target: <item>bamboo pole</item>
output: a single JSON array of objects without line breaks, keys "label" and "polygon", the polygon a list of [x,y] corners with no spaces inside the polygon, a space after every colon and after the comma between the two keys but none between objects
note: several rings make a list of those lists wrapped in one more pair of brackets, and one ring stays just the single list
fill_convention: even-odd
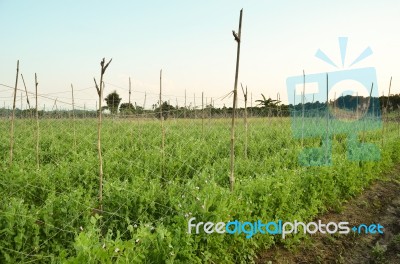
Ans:
[{"label": "bamboo pole", "polygon": [[101,67],[101,72],[99,86],[97,83],[95,77],[94,79],[95,85],[98,95],[99,102],[99,106],[98,111],[99,109],[98,118],[98,139],[97,146],[98,150],[99,166],[99,210],[101,214],[103,210],[102,198],[103,190],[103,164],[101,146],[101,138],[102,116],[101,105],[103,94],[103,90],[104,86],[103,77],[106,70],[110,63],[111,63],[112,59],[105,65],[105,59],[104,57],[100,63]]},{"label": "bamboo pole", "polygon": [[202,135],[204,138],[204,92],[202,92],[202,110],[201,108],[202,112],[201,110],[202,125]]},{"label": "bamboo pole", "polygon": [[357,91],[356,104],[356,120],[360,119],[359,118],[359,116],[358,105],[359,105],[358,100],[359,100],[358,96],[358,92]]},{"label": "bamboo pole", "polygon": [[186,89],[185,90],[185,100],[184,113],[184,117],[186,120],[186,114],[187,102]]},{"label": "bamboo pole", "polygon": [[211,97],[210,105],[209,110],[210,108],[209,115],[209,124],[210,126],[212,115],[212,109],[214,108],[213,103],[213,98]]},{"label": "bamboo pole", "polygon": [[174,116],[175,118],[176,120],[176,118],[179,113],[179,109],[178,100],[176,96],[176,108]]},{"label": "bamboo pole", "polygon": [[194,117],[196,120],[196,97],[194,93]]},{"label": "bamboo pole", "polygon": [[31,112],[30,110],[31,108],[29,99],[27,90],[23,75],[22,73],[21,75],[23,82],[25,90],[26,98],[27,103],[29,111]]},{"label": "bamboo pole", "polygon": [[230,161],[230,190],[233,191],[234,189],[235,176],[234,175],[234,162],[235,160],[234,153],[235,137],[234,139],[235,131],[235,115],[237,99],[237,88],[239,69],[240,50],[241,38],[241,33],[242,19],[243,9],[241,9],[240,11],[239,26],[239,30],[237,35],[235,31],[232,31],[234,37],[237,44],[236,68],[235,77],[235,81],[233,95],[233,105],[232,114],[231,135],[231,140]]},{"label": "bamboo pole", "polygon": [[[382,147],[384,146],[384,142],[385,126],[385,121],[388,125],[388,108],[390,95],[391,89],[392,78],[391,76],[389,86],[389,90],[388,97],[386,105],[384,109],[384,118],[382,118]],[[384,100],[384,96],[383,98],[382,102]]]},{"label": "bamboo pole", "polygon": [[[371,85],[370,93],[368,101],[368,105],[366,111],[366,116],[365,114],[366,118],[368,116],[368,111],[370,107],[371,100],[373,88],[373,81]],[[364,125],[363,134],[362,139],[363,137],[363,144],[365,141],[365,125],[366,119],[365,117],[364,119]]]},{"label": "bamboo pole", "polygon": [[397,121],[398,127],[398,136],[400,136],[400,105],[398,104],[397,103],[398,111],[398,117]]},{"label": "bamboo pole", "polygon": [[[375,98],[373,98],[372,101],[372,113],[373,115],[372,116],[374,120],[375,118]],[[379,99],[379,95],[377,92],[378,96],[378,100]]]},{"label": "bamboo pole", "polygon": [[[277,117],[281,116],[280,115],[280,106],[277,105]],[[279,104],[280,98],[279,91],[277,94],[277,104]]]},{"label": "bamboo pole", "polygon": [[247,111],[247,97],[248,99],[247,84],[246,86],[246,90],[244,90],[242,83],[241,86],[245,101],[245,110],[244,115],[245,133],[245,159],[247,159],[248,140],[248,128]]},{"label": "bamboo pole", "polygon": [[327,120],[326,135],[326,143],[325,158],[325,162],[327,166],[328,164],[328,153],[329,137],[329,87],[328,78],[328,74],[326,74],[326,94],[327,98],[326,105],[326,116]]},{"label": "bamboo pole", "polygon": [[37,75],[35,72],[35,108],[36,126],[36,157],[37,169],[38,171],[40,166],[39,155],[39,148],[40,132],[39,127],[38,108],[38,88]]},{"label": "bamboo pole", "polygon": [[304,116],[305,112],[304,114],[305,108],[304,104],[305,88],[305,72],[303,69],[303,84],[302,101],[302,136],[301,145],[303,149],[304,143]]},{"label": "bamboo pole", "polygon": [[294,118],[294,122],[296,125],[297,128],[296,117],[296,87],[294,90],[294,115],[293,113]]},{"label": "bamboo pole", "polygon": [[73,145],[75,152],[76,150],[76,126],[75,121],[76,123],[75,118],[74,97],[74,89],[72,84],[71,83],[72,97],[72,109],[73,125],[73,142],[74,140]]},{"label": "bamboo pole", "polygon": [[389,87],[388,100],[387,98],[386,111],[388,107],[390,102],[390,95],[391,91],[392,79],[392,75],[391,77]]},{"label": "bamboo pole", "polygon": [[[337,118],[337,102],[339,101],[339,97],[337,100],[336,95],[336,91],[334,94],[333,105],[334,117]],[[333,133],[333,140],[336,140],[336,135],[337,134]]]},{"label": "bamboo pole", "polygon": [[129,76],[129,105],[128,103],[129,107],[130,109],[131,101],[131,79]]},{"label": "bamboo pole", "polygon": [[165,154],[164,150],[165,146],[165,138],[164,121],[162,105],[162,68],[160,71],[160,91],[159,95],[160,107],[160,114],[162,138],[161,153],[162,157],[161,168],[161,174],[163,178],[164,176],[164,168]]},{"label": "bamboo pole", "polygon": [[19,59],[17,62],[17,69],[14,93],[13,98],[13,105],[11,121],[10,141],[10,165],[12,165],[13,160],[13,156],[14,138],[14,124],[15,114],[16,100],[17,88],[18,84],[19,66]]},{"label": "bamboo pole", "polygon": [[[206,109],[204,110],[207,110],[208,104],[208,97],[206,97],[205,106]],[[206,117],[205,115],[206,119],[209,115],[208,116],[208,111],[206,111],[205,113]]]},{"label": "bamboo pole", "polygon": [[54,110],[55,107],[57,112],[57,102],[58,98],[56,98],[53,105],[52,110],[53,112]]}]

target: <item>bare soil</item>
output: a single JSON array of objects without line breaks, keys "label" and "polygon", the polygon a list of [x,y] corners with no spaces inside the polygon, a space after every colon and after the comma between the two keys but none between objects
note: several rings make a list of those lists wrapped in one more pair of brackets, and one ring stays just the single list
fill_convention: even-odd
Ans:
[{"label": "bare soil", "polygon": [[280,245],[276,245],[260,254],[257,259],[256,263],[266,263],[271,264],[284,263],[375,263],[400,264],[400,164],[380,180],[375,181],[370,187],[357,197],[349,201],[345,204],[340,212],[330,212],[315,218],[321,220],[325,223],[333,221],[347,221],[351,224],[356,223],[362,224],[379,223],[384,226],[384,234],[355,234],[352,232],[346,235],[317,235],[311,236],[304,241],[294,249],[289,250]]}]

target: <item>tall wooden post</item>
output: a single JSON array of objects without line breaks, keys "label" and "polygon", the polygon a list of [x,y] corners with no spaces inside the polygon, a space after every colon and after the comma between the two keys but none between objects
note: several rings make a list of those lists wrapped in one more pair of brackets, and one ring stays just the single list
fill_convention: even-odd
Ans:
[{"label": "tall wooden post", "polygon": [[72,99],[72,109],[73,125],[73,142],[74,140],[73,145],[75,152],[76,150],[76,130],[75,117],[74,100],[74,89],[72,84],[71,83]]},{"label": "tall wooden post", "polygon": [[28,95],[26,86],[23,75],[21,73],[21,75],[23,82],[25,90],[26,98],[27,103],[29,111],[31,116],[30,116],[32,119],[32,114],[30,109],[31,109],[30,103]]},{"label": "tall wooden post", "polygon": [[184,117],[186,120],[186,115],[187,101],[186,92],[186,88],[185,91],[185,98],[184,113]]},{"label": "tall wooden post", "polygon": [[[388,119],[388,108],[390,95],[391,89],[392,78],[391,76],[389,87],[388,99],[385,108],[383,104],[382,107],[383,110],[384,108],[384,117],[382,119],[382,147],[384,146],[384,142],[385,128],[385,121],[389,126]],[[384,105],[384,95],[382,101]]]},{"label": "tall wooden post", "polygon": [[202,122],[202,136],[204,136],[204,92],[202,92],[202,107],[201,111],[202,110],[201,114]]},{"label": "tall wooden post", "polygon": [[101,135],[102,117],[102,113],[101,109],[103,94],[104,85],[103,78],[105,72],[110,63],[111,63],[112,59],[105,65],[105,58],[103,58],[100,64],[101,66],[101,70],[100,81],[99,86],[97,83],[95,77],[94,79],[95,85],[98,95],[99,100],[98,109],[99,110],[98,117],[98,140],[97,145],[98,149],[99,167],[99,207],[100,213],[102,213],[103,207],[102,201],[103,183],[103,164],[101,146]]},{"label": "tall wooden post", "polygon": [[17,62],[17,69],[14,93],[13,98],[13,105],[11,121],[10,141],[10,165],[12,165],[13,160],[13,156],[14,138],[14,123],[15,115],[16,99],[18,82],[19,68],[19,59]]},{"label": "tall wooden post", "polygon": [[194,117],[196,120],[196,97],[194,93],[194,108],[193,106],[194,112]]},{"label": "tall wooden post", "polygon": [[302,99],[301,103],[302,101],[302,136],[301,145],[303,149],[304,139],[304,123],[305,107],[304,103],[305,95],[305,72],[303,69],[303,86]]},{"label": "tall wooden post", "polygon": [[40,163],[39,158],[39,146],[40,134],[39,127],[38,108],[38,86],[37,75],[35,72],[35,108],[36,126],[36,157],[37,169],[39,170]]},{"label": "tall wooden post", "polygon": [[129,107],[130,109],[131,101],[131,79],[129,76]]},{"label": "tall wooden post", "polygon": [[243,9],[241,9],[240,12],[239,25],[239,29],[238,34],[234,31],[232,31],[234,37],[237,44],[236,68],[235,75],[235,81],[233,95],[233,105],[232,114],[231,135],[231,140],[230,161],[230,190],[233,191],[234,189],[235,176],[234,175],[234,163],[235,159],[234,155],[234,151],[235,137],[234,139],[235,131],[235,116],[237,100],[237,88],[239,69],[240,50],[241,38],[241,33],[242,19]]},{"label": "tall wooden post", "polygon": [[243,87],[241,83],[241,86],[245,101],[245,111],[244,115],[245,131],[245,157],[247,160],[247,156],[248,140],[248,129],[247,112],[247,100],[248,96],[247,87],[246,85],[246,89],[245,91]]},{"label": "tall wooden post", "polygon": [[327,120],[326,135],[326,145],[325,156],[325,160],[326,166],[328,163],[328,153],[329,147],[328,149],[330,137],[329,134],[329,87],[328,78],[328,74],[326,74],[326,94],[327,98],[326,105],[326,116]]},{"label": "tall wooden post", "polygon": [[162,178],[164,175],[164,168],[165,154],[164,150],[165,144],[165,138],[164,121],[162,105],[162,68],[160,71],[160,91],[159,95],[160,109],[161,130],[162,130],[162,140],[161,151],[162,157],[161,168],[161,172]]}]

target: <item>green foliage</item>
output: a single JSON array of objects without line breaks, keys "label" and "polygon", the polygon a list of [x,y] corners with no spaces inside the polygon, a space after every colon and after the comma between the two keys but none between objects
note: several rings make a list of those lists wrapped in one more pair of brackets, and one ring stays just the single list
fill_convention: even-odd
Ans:
[{"label": "green foliage", "polygon": [[162,111],[162,115],[165,121],[170,115],[170,112],[174,110],[175,108],[171,105],[167,103],[169,102],[163,102],[162,107],[163,108],[158,107],[154,110],[158,119],[159,118],[161,117],[161,109]]},{"label": "green foliage", "polygon": [[108,94],[106,98],[104,100],[106,101],[108,108],[111,112],[113,114],[117,114],[118,110],[118,107],[122,99],[116,91],[111,92],[113,93]]},{"label": "green foliage", "polygon": [[[206,124],[202,137],[201,120],[169,120],[165,121],[166,135],[164,175],[160,172],[162,159],[160,153],[161,132],[159,120],[134,122],[104,119],[103,133],[104,184],[103,201],[104,213],[99,217],[92,208],[97,208],[98,180],[96,137],[96,119],[76,120],[77,147],[73,150],[72,122],[64,120],[39,120],[43,131],[40,144],[40,170],[36,170],[34,129],[35,123],[28,120],[16,120],[14,166],[8,167],[8,129],[0,130],[0,148],[2,155],[0,161],[0,192],[3,198],[0,203],[0,263],[34,262],[39,263],[251,263],[259,250],[277,243],[282,243],[290,248],[305,236],[300,233],[283,240],[279,237],[259,234],[248,240],[244,235],[187,234],[187,220],[193,216],[199,221],[269,221],[281,219],[285,221],[309,221],[322,212],[339,207],[341,203],[359,193],[384,171],[390,168],[400,155],[397,123],[386,127],[385,148],[381,150],[381,160],[377,162],[359,162],[349,161],[346,156],[346,140],[333,141],[333,166],[317,167],[300,167],[297,158],[301,150],[298,140],[293,139],[290,129],[290,120],[285,118],[273,119],[267,123],[265,119],[250,119],[250,136],[247,159],[244,158],[244,127],[238,125],[236,136],[236,188],[232,194],[229,190],[229,160],[230,120],[212,120],[210,125]],[[367,142],[380,144],[380,131],[370,131],[365,134]],[[320,145],[319,138],[305,140],[307,147]],[[0,120],[0,127],[6,128],[9,123]]]},{"label": "green foliage", "polygon": [[135,113],[135,107],[130,103],[122,103],[119,108],[120,109],[120,113],[124,115],[129,115]]}]

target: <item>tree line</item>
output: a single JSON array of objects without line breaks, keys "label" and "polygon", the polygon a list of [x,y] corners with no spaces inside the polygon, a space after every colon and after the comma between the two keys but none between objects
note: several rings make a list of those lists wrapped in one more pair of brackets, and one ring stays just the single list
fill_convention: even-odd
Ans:
[{"label": "tree line", "polygon": [[[141,106],[129,102],[121,103],[122,99],[116,91],[113,91],[104,98],[107,105],[102,107],[103,114],[111,116],[128,117],[136,116],[159,118],[161,112],[164,119],[172,118],[202,118],[229,117],[232,113],[232,107],[228,107],[224,106],[219,108],[214,107],[212,104],[205,105],[202,110],[200,106],[195,108],[191,107],[174,106],[167,101],[163,102],[161,108],[159,103],[153,104],[151,109],[145,109]],[[307,113],[318,111],[324,112],[326,108],[326,102],[308,102],[304,104],[299,103],[294,106],[291,104],[287,105],[278,100],[274,100],[263,95],[261,99],[254,101],[258,104],[253,107],[247,107],[248,116],[257,116],[261,117],[272,116],[289,116],[294,112],[300,112],[304,110]],[[374,97],[367,97],[346,95],[330,101],[328,106],[354,111],[364,103],[368,101],[370,105],[369,109],[374,109],[377,115],[385,108],[390,112],[399,110],[400,106],[400,94],[390,95],[389,101],[388,96]],[[42,118],[46,117],[51,118],[69,118],[73,115],[77,118],[93,118],[97,116],[99,110],[83,110],[78,110],[47,110],[39,110],[38,115]],[[33,116],[35,112],[35,108],[21,110],[17,108],[15,113],[17,118],[28,118]],[[12,109],[0,108],[0,117],[10,117]],[[244,108],[236,108],[237,113],[239,117],[244,114]]]}]

